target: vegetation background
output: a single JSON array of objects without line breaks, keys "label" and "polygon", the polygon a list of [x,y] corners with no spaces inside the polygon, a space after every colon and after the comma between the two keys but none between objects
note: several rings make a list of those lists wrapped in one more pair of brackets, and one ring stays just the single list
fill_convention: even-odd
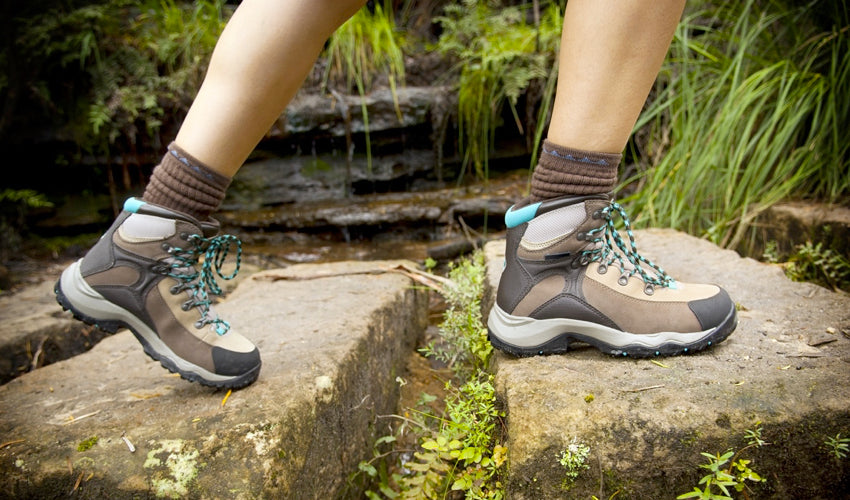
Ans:
[{"label": "vegetation background", "polygon": [[[755,246],[757,217],[774,204],[787,199],[809,199],[850,204],[850,112],[850,11],[841,0],[772,0],[690,1],[664,66],[628,146],[620,193],[638,224],[681,229],[724,246],[746,251]],[[237,3],[220,0],[179,1],[174,0],[38,0],[3,3],[0,20],[0,146],[5,153],[7,183],[0,192],[0,224],[6,257],[26,231],[27,216],[49,206],[57,185],[93,193],[126,191],[144,184],[161,151],[174,135],[200,83],[216,39]],[[456,88],[457,108],[451,113],[450,142],[457,148],[456,176],[462,183],[490,177],[490,160],[505,133],[523,138],[531,172],[548,121],[557,73],[557,53],[565,1],[396,0],[370,3],[331,38],[309,84],[364,94],[378,87],[435,82]],[[367,155],[372,150],[367,131]]]}]

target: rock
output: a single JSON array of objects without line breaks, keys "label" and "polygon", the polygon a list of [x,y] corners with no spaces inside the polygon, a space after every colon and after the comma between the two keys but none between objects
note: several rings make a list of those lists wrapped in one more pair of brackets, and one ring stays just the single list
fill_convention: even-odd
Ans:
[{"label": "rock", "polygon": [[357,226],[377,226],[395,224],[406,224],[413,227],[420,227],[426,224],[454,225],[459,217],[489,218],[490,224],[501,223],[501,217],[516,198],[512,195],[516,188],[514,180],[510,178],[499,182],[493,180],[489,191],[446,189],[415,193],[394,193],[346,198],[341,196],[334,199],[301,202],[241,211],[226,210],[215,215],[224,225],[229,227],[240,227],[244,230],[272,228],[278,230]]},{"label": "rock", "polygon": [[352,160],[350,177],[346,178],[346,161],[343,156],[325,155],[314,156],[304,155],[255,161],[244,165],[236,175],[222,206],[223,210],[257,209],[263,206],[322,200],[343,199],[355,183],[394,183],[404,185],[412,182],[418,175],[433,170],[433,153],[429,151],[411,150],[395,155],[373,157],[370,171],[365,157],[359,156]]},{"label": "rock", "polygon": [[[768,446],[748,448],[741,456],[768,482],[752,486],[751,498],[834,498],[836,493],[850,491],[850,480],[844,464],[831,458],[823,444],[825,436],[845,435],[850,425],[850,340],[836,335],[831,343],[814,348],[807,345],[809,336],[831,326],[850,326],[850,298],[811,284],[791,282],[776,269],[693,237],[668,230],[636,231],[641,252],[679,280],[721,283],[741,307],[738,328],[725,342],[699,354],[653,360],[613,359],[588,346],[564,355],[518,359],[498,353],[495,358],[497,394],[506,408],[510,472],[506,482],[509,496],[514,499],[611,497],[626,498],[671,498],[692,490],[706,472],[698,466],[707,462],[700,452],[719,453],[748,446],[744,434],[760,425]],[[574,483],[569,484],[558,458],[573,440],[590,446],[590,457]],[[492,304],[504,256],[504,241],[487,244],[488,278],[491,290],[486,307]]]},{"label": "rock", "polygon": [[[372,442],[385,430],[379,429],[375,416],[395,412],[399,389],[395,380],[427,319],[427,293],[412,286],[409,277],[390,270],[397,262],[348,263],[308,264],[255,274],[218,307],[223,316],[259,345],[263,356],[263,370],[257,383],[231,394],[186,382],[171,375],[144,355],[136,340],[126,330],[106,339],[89,352],[26,374],[0,388],[0,434],[4,435],[0,456],[0,469],[5,480],[3,497],[38,498],[72,495],[84,498],[190,497],[207,498],[331,498],[360,495],[346,480],[360,460],[371,458]],[[131,453],[125,437],[137,451]]]},{"label": "rock", "polygon": [[5,383],[25,372],[74,356],[87,350],[109,334],[103,331],[74,320],[68,315],[63,315],[54,297],[53,290],[55,280],[51,279],[34,285],[23,286],[16,293],[0,295],[0,383]]},{"label": "rock", "polygon": [[750,255],[760,255],[765,251],[764,245],[768,242],[776,242],[778,257],[784,258],[794,253],[795,247],[808,241],[814,244],[822,243],[825,248],[830,248],[850,258],[850,208],[839,205],[804,201],[779,203],[771,207],[759,217],[754,226],[759,233],[752,243],[756,248],[747,250]]},{"label": "rock", "polygon": [[[442,103],[448,98],[448,87],[398,87],[394,95],[390,89],[379,89],[363,97],[362,102],[367,107],[369,132],[374,132],[411,127],[418,125],[431,123],[430,113],[433,108],[443,109]],[[336,136],[345,136],[346,126],[340,103],[332,95],[310,94],[298,94],[290,104],[284,114],[272,128],[269,136],[273,138],[284,137],[293,134],[321,132]],[[360,95],[344,95],[342,105],[348,108],[351,120],[350,126],[352,134],[364,132],[366,128],[362,114],[361,99]]]}]

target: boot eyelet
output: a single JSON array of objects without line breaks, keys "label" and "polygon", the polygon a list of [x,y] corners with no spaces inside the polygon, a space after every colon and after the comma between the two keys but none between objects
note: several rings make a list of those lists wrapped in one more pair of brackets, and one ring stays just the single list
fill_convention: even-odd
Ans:
[{"label": "boot eyelet", "polygon": [[167,243],[162,243],[161,247],[163,251],[164,250],[170,252],[170,251],[172,247]]},{"label": "boot eyelet", "polygon": [[649,296],[653,295],[654,293],[654,286],[651,284],[646,284],[645,288],[644,289],[644,293]]},{"label": "boot eyelet", "polygon": [[597,269],[597,273],[601,275],[603,275],[607,273],[607,269],[608,269],[607,265],[603,264],[600,264]]},{"label": "boot eyelet", "polygon": [[618,280],[618,284],[622,286],[627,286],[628,284],[628,277],[625,275],[621,275]]},{"label": "boot eyelet", "polygon": [[179,236],[179,237],[185,241],[188,241],[189,239],[189,234],[185,232],[181,232]]},{"label": "boot eyelet", "polygon": [[580,266],[585,266],[590,263],[590,258],[585,255],[582,255],[579,261]]},{"label": "boot eyelet", "polygon": [[180,285],[175,285],[170,288],[170,292],[173,296],[174,295],[178,294],[181,290],[179,286]]},{"label": "boot eyelet", "polygon": [[200,329],[204,327],[204,323],[200,320],[199,320],[195,322],[193,326],[197,329]]},{"label": "boot eyelet", "polygon": [[190,310],[192,306],[191,302],[187,301],[188,302],[183,302],[181,305],[181,309],[184,311],[188,311]]},{"label": "boot eyelet", "polygon": [[592,217],[592,218],[596,220],[603,219],[604,217],[603,210],[600,209],[593,212]]},{"label": "boot eyelet", "polygon": [[576,235],[576,239],[580,241],[585,241],[587,238],[587,233],[583,232],[578,232]]}]

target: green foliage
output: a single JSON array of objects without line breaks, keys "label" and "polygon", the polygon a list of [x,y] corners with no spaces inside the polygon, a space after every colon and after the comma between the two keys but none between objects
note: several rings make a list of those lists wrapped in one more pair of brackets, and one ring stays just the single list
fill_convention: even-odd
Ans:
[{"label": "green foliage", "polygon": [[722,454],[700,453],[709,460],[707,464],[700,464],[700,468],[708,470],[708,474],[702,477],[699,482],[700,487],[695,487],[692,491],[679,495],[677,499],[697,498],[701,500],[732,500],[730,488],[742,493],[747,487],[747,480],[755,484],[767,481],[749,467],[753,461],[738,457],[746,450],[755,447],[759,447],[769,444],[762,439],[762,429],[760,422],[756,422],[755,429],[748,429],[744,434],[749,444],[737,452],[730,450]]},{"label": "green foliage", "polygon": [[828,248],[824,248],[822,243],[813,244],[809,241],[802,245],[798,245],[796,251],[784,266],[786,275],[794,281],[807,281],[817,283],[837,291],[838,289],[850,290],[850,261],[842,255]]},{"label": "green foliage", "polygon": [[26,232],[26,215],[35,209],[52,207],[52,203],[42,194],[30,189],[7,189],[0,190],[0,262],[5,262],[14,254],[20,250],[23,241],[22,234]]},{"label": "green foliage", "polygon": [[406,42],[402,32],[396,27],[391,3],[376,2],[373,14],[367,8],[362,8],[339,28],[330,38],[324,52],[326,60],[324,79],[325,87],[331,80],[344,79],[347,90],[357,90],[362,96],[371,88],[376,75],[386,74],[393,91],[398,84],[403,85],[405,72],[404,61],[404,49]]},{"label": "green foliage", "polygon": [[369,134],[369,126],[368,113],[364,97],[372,86],[374,77],[379,74],[387,75],[394,100],[399,122],[403,120],[396,96],[396,85],[403,85],[405,72],[403,48],[406,40],[396,27],[391,3],[376,2],[372,14],[368,9],[362,8],[331,35],[325,50],[326,66],[322,85],[327,88],[329,80],[344,78],[347,90],[355,89],[361,97],[361,110],[365,130],[367,163],[371,172],[371,142]]},{"label": "green foliage", "polygon": [[135,145],[143,136],[152,137],[159,129],[164,114],[187,106],[200,83],[208,58],[225,23],[224,0],[202,0],[192,3],[178,3],[173,0],[148,0],[142,3],[125,0],[109,0],[68,10],[61,4],[40,15],[21,20],[17,33],[17,47],[39,69],[30,85],[38,89],[42,107],[59,113],[67,130],[83,148],[92,151],[105,151],[119,140],[128,145]]},{"label": "green foliage", "polygon": [[440,343],[432,343],[422,350],[425,355],[433,357],[443,362],[460,375],[487,371],[492,353],[492,347],[487,337],[487,330],[482,319],[480,303],[486,274],[483,252],[476,252],[471,257],[452,264],[449,273],[450,284],[444,287],[443,293],[449,306],[443,315],[443,322],[440,326]]},{"label": "green foliage", "polygon": [[839,433],[834,437],[829,436],[825,439],[824,444],[829,454],[837,460],[847,457],[850,452],[850,438],[845,437],[841,437],[841,433]]},{"label": "green foliage", "polygon": [[581,471],[589,468],[586,462],[590,452],[590,447],[580,442],[574,437],[571,443],[561,453],[559,457],[559,463],[565,470],[565,475],[562,487],[567,490],[570,487],[579,475]]},{"label": "green foliage", "polygon": [[[555,63],[562,24],[561,12],[556,4],[550,4],[542,14],[539,26],[528,25],[526,7],[513,6],[501,7],[498,1],[464,1],[446,5],[444,15],[435,19],[444,30],[435,47],[439,52],[456,58],[459,71],[458,110],[459,141],[462,149],[464,170],[472,164],[478,177],[487,179],[488,171],[488,158],[504,104],[510,106],[518,128],[523,133],[523,128],[516,109],[517,100],[533,80],[547,79],[552,83],[556,73],[549,71]],[[547,83],[547,90],[551,86],[550,97],[554,87]]]},{"label": "green foliage", "polygon": [[763,428],[760,426],[761,422],[756,422],[755,429],[747,429],[745,432],[745,438],[747,441],[748,445],[760,447],[768,444],[762,437]]},{"label": "green foliage", "polygon": [[756,234],[750,230],[756,217],[777,201],[793,196],[821,196],[833,200],[850,193],[850,150],[845,136],[848,125],[850,53],[847,32],[850,27],[847,9],[838,8],[827,28],[816,25],[810,4],[800,5],[779,0],[764,2],[750,0],[742,2],[698,2],[678,27],[667,63],[658,78],[657,95],[636,125],[636,130],[647,126],[651,138],[642,152],[643,170],[635,176],[637,192],[627,199],[644,224],[678,228],[728,247],[737,247]]},{"label": "green foliage", "polygon": [[[462,494],[467,499],[503,499],[504,491],[500,476],[506,464],[507,452],[500,436],[502,411],[498,409],[492,375],[486,371],[490,352],[480,313],[480,298],[483,292],[484,260],[481,251],[453,266],[449,274],[450,283],[446,285],[443,292],[449,306],[440,329],[444,342],[438,347],[430,346],[425,353],[448,362],[460,379],[458,383],[447,381],[444,386],[445,410],[436,413],[430,405],[438,398],[424,393],[415,407],[406,409],[403,416],[395,416],[401,423],[394,435],[381,437],[376,443],[373,460],[360,463],[358,473],[372,478],[378,490],[366,492],[367,498],[416,498],[439,499]],[[412,455],[404,455],[399,451],[382,451],[382,445],[398,445],[401,434],[410,429],[414,432],[418,445]],[[396,472],[391,474],[382,459],[393,454],[401,455]]]},{"label": "green foliage", "polygon": [[[734,451],[729,451],[722,455],[718,454],[700,453],[710,461],[699,466],[710,472],[699,481],[699,485],[704,485],[704,489],[695,487],[693,491],[678,496],[677,499],[695,498],[707,500],[732,500],[729,486],[740,492],[744,485],[743,480],[765,481],[748,467],[750,461],[741,459],[732,463],[727,470],[722,467],[727,464],[734,455]],[[733,466],[737,472],[732,473]],[[715,491],[720,490],[721,494]]]},{"label": "green foliage", "polygon": [[97,444],[99,439],[96,435],[86,439],[80,442],[77,447],[77,451],[82,452],[86,451],[90,449]]},{"label": "green foliage", "polygon": [[0,206],[5,206],[10,205],[23,210],[37,208],[44,208],[53,206],[51,202],[42,194],[30,189],[7,189],[0,191]]}]

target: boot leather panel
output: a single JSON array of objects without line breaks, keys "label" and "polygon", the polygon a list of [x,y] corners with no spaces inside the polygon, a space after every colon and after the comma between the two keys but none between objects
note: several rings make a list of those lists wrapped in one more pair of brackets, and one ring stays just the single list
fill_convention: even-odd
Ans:
[{"label": "boot leather panel", "polygon": [[201,318],[197,308],[191,308],[187,311],[183,311],[180,306],[184,301],[192,299],[189,291],[173,295],[169,292],[171,285],[167,280],[161,280],[157,288],[148,293],[146,305],[156,324],[155,330],[172,351],[180,357],[211,372],[215,372],[215,367],[212,359],[211,346],[202,338],[209,335],[216,335],[212,330],[213,326],[207,325],[200,329],[196,329],[193,324]]},{"label": "boot leather panel", "polygon": [[[683,332],[697,332],[703,330],[695,315],[688,306],[687,302],[678,301],[674,302],[665,302],[644,300],[597,282],[588,275],[584,280],[583,287],[585,297],[603,314],[615,322],[624,331],[636,334],[646,334],[666,331]],[[631,281],[643,282],[632,277]]]}]

